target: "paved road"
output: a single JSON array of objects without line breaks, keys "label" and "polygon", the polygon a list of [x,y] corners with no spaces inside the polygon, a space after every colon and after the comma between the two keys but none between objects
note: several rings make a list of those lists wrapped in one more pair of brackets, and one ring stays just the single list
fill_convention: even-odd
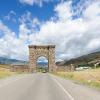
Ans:
[{"label": "paved road", "polygon": [[38,73],[36,74],[20,75],[21,76],[11,77],[4,80],[0,80],[0,100],[100,100],[100,91],[94,90],[85,86],[74,83],[68,80],[63,79],[56,76],[51,75],[46,73]]}]

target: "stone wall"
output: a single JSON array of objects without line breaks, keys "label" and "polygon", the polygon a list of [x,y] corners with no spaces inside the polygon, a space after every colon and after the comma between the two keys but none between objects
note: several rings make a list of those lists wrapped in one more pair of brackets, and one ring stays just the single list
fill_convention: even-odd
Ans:
[{"label": "stone wall", "polygon": [[15,72],[29,72],[29,66],[27,65],[11,65],[10,70],[10,71]]},{"label": "stone wall", "polygon": [[68,66],[57,66],[57,71],[75,71],[75,67],[72,65]]}]

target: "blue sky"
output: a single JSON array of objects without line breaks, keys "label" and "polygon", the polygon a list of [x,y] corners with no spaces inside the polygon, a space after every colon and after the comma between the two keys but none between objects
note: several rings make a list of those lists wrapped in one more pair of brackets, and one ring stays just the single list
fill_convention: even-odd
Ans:
[{"label": "blue sky", "polygon": [[74,58],[82,55],[100,50],[100,22],[99,24],[100,16],[100,1],[98,0],[0,0],[0,56],[17,59],[28,60],[28,45],[33,44],[41,45],[54,44],[56,45],[56,60],[61,60]]},{"label": "blue sky", "polygon": [[[32,12],[31,13],[34,18],[37,18],[41,21],[46,21],[50,19],[51,17],[55,15],[54,7],[58,4],[62,2],[63,1],[58,0],[54,0],[48,3],[46,2],[44,2],[42,6],[36,4],[30,5],[26,3],[21,3],[20,0],[13,0],[7,1],[9,0],[1,0],[0,3],[0,19],[2,19],[5,24],[9,26],[8,27],[17,32],[18,34],[18,31],[19,21],[18,21],[20,17],[24,14],[28,12]],[[77,7],[77,4],[81,1],[79,0],[73,0],[72,5],[72,6]],[[4,17],[7,16],[8,16],[16,20],[16,23],[12,22],[12,21],[7,19],[7,18]],[[12,13],[10,14],[11,11],[15,13],[15,14]],[[69,0],[64,0],[67,1]],[[16,28],[15,26],[16,24]]]},{"label": "blue sky", "polygon": [[[3,21],[5,24],[6,24],[15,31],[19,32],[18,31],[18,25],[19,24],[18,20],[21,16],[29,11],[30,12],[31,12],[33,17],[37,17],[40,21],[45,21],[49,19],[50,19],[50,17],[54,15],[54,10],[53,10],[55,5],[58,3],[59,3],[59,1],[53,2],[47,3],[49,4],[45,3],[44,3],[42,7],[35,5],[35,4],[31,6],[27,4],[22,4],[18,1],[20,0],[9,0],[11,1],[5,0],[1,0],[0,3],[0,17]],[[15,18],[16,22],[16,23],[13,23],[13,22],[9,20],[8,22],[7,19],[5,21],[4,17],[10,15],[8,14],[12,11],[16,13],[16,15],[13,15],[12,13],[13,18]],[[14,24],[16,24],[17,26],[17,27],[14,27]]]}]

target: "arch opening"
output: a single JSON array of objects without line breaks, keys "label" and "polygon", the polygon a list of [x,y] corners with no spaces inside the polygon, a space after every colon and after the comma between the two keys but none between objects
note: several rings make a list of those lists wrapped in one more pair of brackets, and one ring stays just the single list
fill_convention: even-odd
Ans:
[{"label": "arch opening", "polygon": [[49,68],[48,63],[48,58],[44,57],[45,56],[41,56],[37,58],[36,63],[36,71],[39,72],[48,72],[48,68],[49,70],[48,66]]}]

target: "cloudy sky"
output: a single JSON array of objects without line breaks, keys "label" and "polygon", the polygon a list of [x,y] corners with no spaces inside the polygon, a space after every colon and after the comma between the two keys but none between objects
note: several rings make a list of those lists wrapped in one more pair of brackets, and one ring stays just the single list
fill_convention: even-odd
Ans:
[{"label": "cloudy sky", "polygon": [[45,44],[55,44],[56,46],[56,60],[61,60],[68,59],[76,57],[93,52],[98,51],[100,51],[100,0],[0,0],[0,55],[1,57],[5,57],[24,60],[28,60],[28,45],[31,44],[35,44],[40,45]]}]

